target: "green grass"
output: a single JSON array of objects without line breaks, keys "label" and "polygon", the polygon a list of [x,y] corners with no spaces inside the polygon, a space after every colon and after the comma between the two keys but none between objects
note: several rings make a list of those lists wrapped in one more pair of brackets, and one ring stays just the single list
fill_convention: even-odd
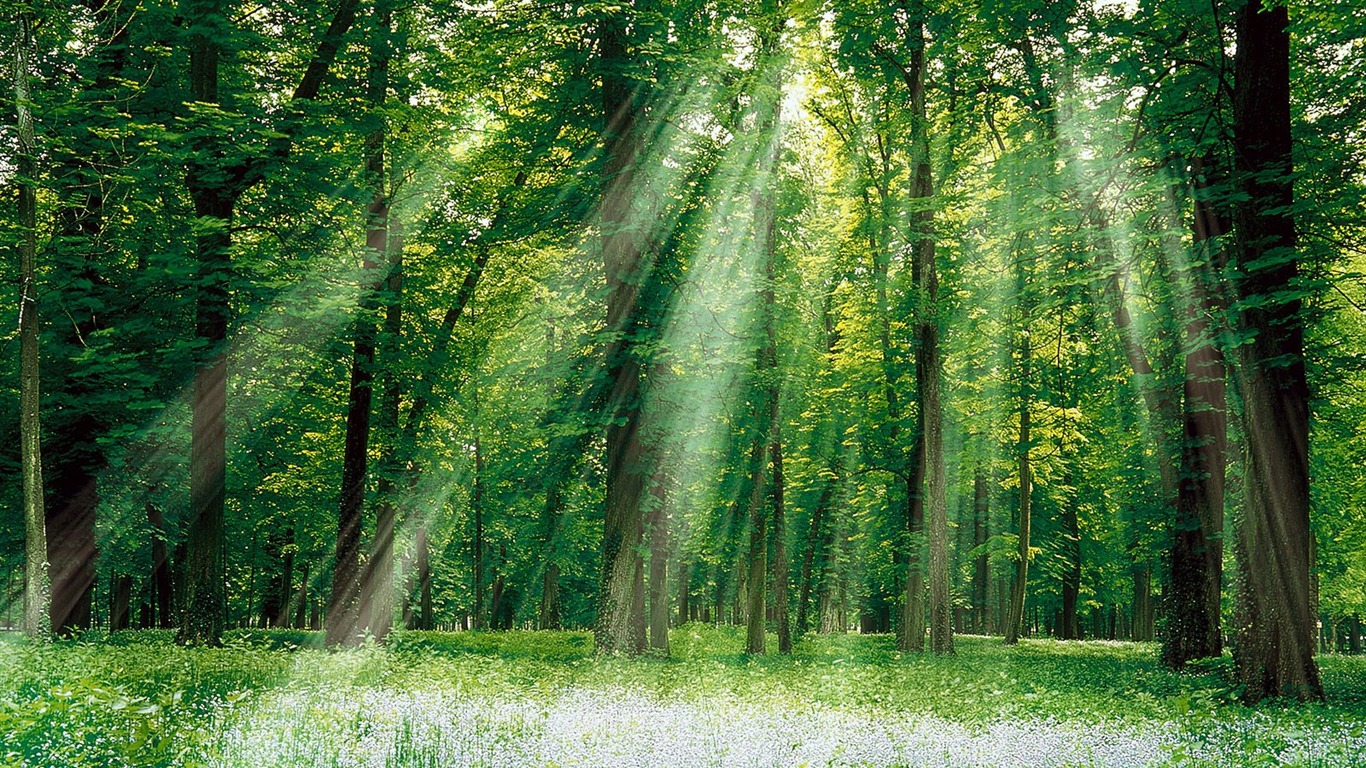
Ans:
[{"label": "green grass", "polygon": [[162,632],[129,632],[37,647],[14,641],[0,643],[0,766],[191,766],[702,765],[1299,765],[1314,767],[1360,765],[1366,744],[1366,659],[1332,656],[1321,659],[1328,703],[1240,706],[1225,679],[1226,659],[1180,675],[1160,668],[1153,644],[1029,640],[1009,649],[993,638],[959,637],[956,657],[900,654],[887,636],[812,637],[800,643],[794,656],[745,657],[742,635],[733,629],[691,625],[673,631],[671,657],[629,660],[594,656],[590,635],[570,632],[400,633],[387,645],[339,652],[320,650],[317,634],[295,632],[237,632],[219,649],[181,649]]}]

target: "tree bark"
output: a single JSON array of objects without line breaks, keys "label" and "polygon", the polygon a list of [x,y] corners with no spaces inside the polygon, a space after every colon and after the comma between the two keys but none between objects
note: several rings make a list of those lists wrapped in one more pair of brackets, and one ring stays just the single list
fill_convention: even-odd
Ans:
[{"label": "tree bark", "polygon": [[691,612],[690,591],[691,565],[684,555],[680,554],[677,566],[676,582],[678,591],[676,625],[680,626],[692,620]]},{"label": "tree bark", "polygon": [[111,578],[110,601],[110,620],[109,627],[111,632],[129,629],[131,625],[131,602],[133,583],[133,576],[125,574],[113,574]]},{"label": "tree bark", "polygon": [[1239,272],[1240,330],[1252,339],[1239,347],[1237,377],[1243,406],[1242,419],[1246,437],[1245,504],[1239,531],[1239,639],[1235,647],[1235,667],[1247,702],[1278,696],[1321,700],[1323,693],[1314,656],[1315,630],[1310,581],[1311,544],[1308,452],[1309,392],[1306,378],[1292,182],[1292,151],[1288,14],[1284,4],[1266,8],[1260,0],[1251,0],[1238,12],[1234,100],[1235,165],[1240,198],[1235,208]]},{"label": "tree bark", "polygon": [[24,631],[28,637],[45,641],[52,633],[48,548],[44,504],[41,453],[39,371],[39,319],[37,313],[36,259],[36,150],[30,102],[30,58],[32,46],[30,13],[24,9],[18,15],[13,64],[14,94],[17,113],[17,154],[18,218],[22,232],[20,246],[20,425],[22,486],[25,529]]},{"label": "tree bark", "polygon": [[980,634],[986,634],[988,630],[988,619],[989,613],[988,598],[991,575],[989,555],[985,550],[990,534],[990,499],[983,459],[979,459],[975,465],[973,488],[973,548],[979,551],[973,562],[972,595],[972,607],[974,615],[974,630]]},{"label": "tree bark", "polygon": [[[198,221],[196,240],[197,283],[195,337],[201,346],[193,387],[190,465],[190,508],[178,642],[219,644],[226,617],[226,597],[223,552],[226,455],[227,333],[230,313],[229,288],[231,277],[231,224],[237,200],[262,180],[268,167],[288,156],[297,124],[287,124],[266,155],[243,162],[232,162],[233,153],[224,151],[228,137],[210,134],[193,140],[193,154],[187,165],[185,181]],[[187,0],[183,5],[189,61],[189,95],[192,101],[219,106],[219,63],[225,52],[224,33],[232,27],[221,0]],[[342,0],[292,98],[293,103],[314,99],[354,18],[358,0]]]},{"label": "tree bark", "polygon": [[1190,270],[1190,295],[1186,300],[1185,353],[1182,418],[1183,436],[1180,477],[1167,584],[1162,660],[1168,667],[1179,668],[1192,659],[1219,657],[1222,653],[1221,611],[1222,541],[1227,442],[1224,356],[1214,338],[1225,309],[1211,283],[1222,279],[1226,265],[1219,239],[1228,228],[1210,197],[1207,163],[1200,161],[1193,163],[1198,175],[1193,190],[1192,259],[1201,267]]},{"label": "tree bark", "polygon": [[650,554],[649,577],[649,648],[666,656],[669,651],[668,634],[669,614],[668,585],[668,562],[670,546],[668,491],[662,467],[657,465],[651,485],[652,506],[649,523],[649,542]]},{"label": "tree bark", "polygon": [[643,248],[631,226],[634,211],[635,177],[642,143],[636,123],[643,99],[640,84],[629,75],[628,25],[619,12],[606,14],[599,25],[599,60],[601,68],[604,155],[602,167],[603,196],[600,208],[601,246],[608,297],[605,327],[610,337],[606,352],[605,375],[608,382],[606,442],[606,498],[595,641],[599,651],[635,655],[644,650],[635,627],[644,625],[644,617],[635,614],[635,593],[643,591],[643,571],[637,564],[642,518],[644,452],[640,434],[641,362],[635,339],[640,322],[637,300],[645,272]]},{"label": "tree bark", "polygon": [[[931,650],[938,654],[953,654],[953,632],[949,572],[946,488],[942,441],[942,411],[941,394],[942,362],[939,341],[938,284],[932,199],[934,195],[925,93],[925,10],[922,3],[914,1],[908,73],[912,111],[912,153],[915,160],[912,197],[921,208],[914,213],[914,256],[918,269],[916,388],[920,396],[920,431],[923,437],[923,464],[916,469],[924,478],[924,495],[929,508],[930,629]],[[918,558],[910,557],[912,576],[918,575]],[[913,535],[911,551],[916,552],[918,544]],[[913,638],[910,646],[917,647],[922,643]],[[915,583],[917,578],[908,578],[908,585]],[[912,628],[918,636],[918,625]]]},{"label": "tree bark", "polygon": [[[1024,619],[1030,544],[1031,510],[1031,475],[1030,446],[1032,441],[1030,404],[1031,398],[1030,378],[1031,372],[1032,344],[1029,333],[1030,312],[1027,300],[1021,297],[1023,315],[1019,354],[1020,394],[1018,442],[1017,447],[1018,456],[1019,512],[1017,562],[1015,576],[1011,589],[1004,630],[1004,640],[1007,645],[1017,644]],[[1023,283],[1023,268],[1019,282]]]},{"label": "tree bark", "polygon": [[474,473],[470,504],[470,508],[473,519],[473,539],[471,543],[471,551],[473,563],[473,586],[474,600],[472,624],[474,629],[486,629],[489,617],[485,612],[486,559],[485,554],[486,547],[484,530],[483,463],[482,443],[476,427],[473,443],[474,449]]},{"label": "tree bark", "polygon": [[779,653],[791,655],[793,648],[789,602],[789,565],[786,544],[787,537],[784,492],[784,479],[781,438],[777,437],[778,427],[773,425],[770,432],[775,436],[769,450],[772,458],[773,540],[773,550],[774,556],[773,571],[774,610],[776,617],[776,629]]},{"label": "tree bark", "polygon": [[749,503],[747,508],[750,525],[750,542],[747,560],[747,577],[745,581],[745,591],[746,653],[757,655],[766,653],[765,606],[768,544],[767,537],[767,516],[764,509],[764,475],[765,451],[762,437],[757,437],[759,460],[755,466],[751,482]]}]

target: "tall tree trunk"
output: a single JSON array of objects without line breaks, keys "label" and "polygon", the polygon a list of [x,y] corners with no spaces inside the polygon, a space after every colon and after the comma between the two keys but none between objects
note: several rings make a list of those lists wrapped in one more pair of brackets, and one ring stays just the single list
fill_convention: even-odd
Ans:
[{"label": "tall tree trunk", "polygon": [[20,247],[20,379],[21,399],[20,418],[23,501],[25,525],[25,556],[24,631],[28,637],[45,641],[53,631],[50,619],[51,597],[48,567],[48,549],[44,505],[41,454],[39,372],[39,319],[37,314],[36,265],[36,152],[30,96],[31,17],[25,8],[18,14],[13,66],[18,141],[17,154],[18,217],[22,231]]},{"label": "tall tree trunk", "polygon": [[[374,4],[374,23],[371,34],[367,97],[375,124],[366,139],[367,160],[364,174],[372,191],[366,213],[367,229],[362,261],[363,274],[373,282],[366,287],[355,323],[353,356],[349,388],[337,538],[331,597],[326,620],[328,645],[354,645],[362,639],[374,615],[364,597],[376,594],[366,575],[377,573],[376,564],[370,563],[363,574],[360,557],[370,438],[377,331],[375,315],[381,290],[387,277],[378,277],[382,265],[388,264],[388,199],[385,168],[385,131],[382,113],[387,94],[392,12],[385,0]],[[392,526],[388,532],[376,529],[376,541],[392,539]],[[385,617],[386,630],[392,618]]]},{"label": "tall tree trunk", "polygon": [[417,558],[418,606],[415,629],[430,631],[434,629],[434,623],[432,593],[432,579],[430,563],[430,549],[426,525],[418,528],[416,539]]},{"label": "tall tree trunk", "polygon": [[552,560],[546,564],[542,579],[542,588],[541,601],[538,613],[539,618],[538,623],[540,630],[558,630],[562,628],[559,579],[560,573],[560,566]]},{"label": "tall tree trunk", "polygon": [[[840,479],[838,473],[832,472],[833,476],[826,479],[812,516],[806,538],[806,545],[802,559],[800,591],[797,608],[796,631],[799,636],[805,634],[809,629],[809,606],[813,590],[813,583],[822,577],[822,571],[816,567],[817,549],[823,549],[826,543],[824,532]],[[826,549],[823,557],[830,558],[830,553]],[[815,591],[820,594],[820,588]]]},{"label": "tall tree trunk", "polygon": [[[226,182],[218,139],[195,139],[194,153],[187,166],[186,183],[198,220],[196,240],[197,283],[195,337],[201,346],[193,387],[190,468],[190,512],[184,569],[185,575],[178,640],[184,643],[218,644],[227,616],[223,550],[226,467],[226,342],[230,311],[229,303],[231,222],[239,191]],[[184,5],[189,30],[189,94],[196,103],[219,104],[219,63],[224,51],[219,30],[229,25],[221,0],[194,0]]]},{"label": "tall tree trunk", "polygon": [[612,338],[606,352],[607,399],[605,516],[595,641],[601,651],[634,655],[642,652],[634,627],[644,623],[643,616],[635,615],[635,592],[643,592],[643,571],[637,565],[644,488],[641,470],[644,453],[640,433],[641,360],[634,340],[640,320],[637,299],[646,270],[642,246],[629,224],[633,220],[636,170],[642,143],[636,123],[643,99],[641,84],[629,77],[628,25],[619,13],[609,13],[600,21],[599,40],[604,125],[603,194],[600,208],[601,244],[608,297],[606,327]]},{"label": "tall tree trunk", "polygon": [[308,628],[306,611],[309,603],[310,565],[306,560],[302,567],[298,587],[291,604],[294,610],[292,627],[296,629],[304,629]]},{"label": "tall tree trunk", "polygon": [[[184,180],[198,220],[195,248],[197,271],[195,338],[201,345],[193,387],[190,465],[190,510],[177,640],[183,643],[218,644],[226,618],[226,596],[223,554],[226,454],[227,332],[230,313],[229,288],[231,276],[231,224],[236,203],[246,191],[262,181],[268,168],[288,157],[298,122],[286,122],[264,157],[234,163],[235,153],[224,151],[227,138],[218,131],[207,131],[193,140]],[[187,0],[182,6],[189,62],[189,97],[196,102],[219,105],[219,63],[225,52],[224,41],[232,25],[225,12],[223,0]],[[292,103],[314,100],[353,20],[359,0],[342,0],[291,98]]]},{"label": "tall tree trunk", "polygon": [[[1019,354],[1020,394],[1018,444],[1019,515],[1017,560],[1015,576],[1011,589],[1004,629],[1004,642],[1009,645],[1017,643],[1024,619],[1030,544],[1032,479],[1031,475],[1030,446],[1032,441],[1030,404],[1031,398],[1030,378],[1031,374],[1032,343],[1029,334],[1030,310],[1027,299],[1022,297],[1022,327]],[[1019,280],[1023,283],[1023,269]]]},{"label": "tall tree trunk", "polygon": [[[942,441],[942,412],[941,393],[942,363],[939,344],[938,285],[932,199],[934,195],[925,94],[925,10],[922,3],[914,1],[908,79],[912,106],[912,145],[915,162],[912,196],[920,208],[914,214],[915,259],[918,269],[916,388],[920,397],[920,431],[923,436],[923,464],[919,469],[925,480],[924,491],[929,510],[930,629],[932,652],[940,654],[953,654],[952,611],[949,578],[948,536],[946,488]],[[918,570],[913,556],[911,570]],[[912,552],[919,546],[913,539]]]},{"label": "tall tree trunk", "polygon": [[1133,598],[1132,639],[1139,641],[1151,641],[1155,638],[1152,594],[1151,567],[1146,563],[1136,563],[1132,566]]},{"label": "tall tree trunk", "polygon": [[1234,100],[1235,163],[1240,199],[1235,209],[1238,256],[1241,331],[1252,339],[1238,348],[1238,374],[1246,448],[1244,513],[1238,530],[1239,566],[1239,640],[1235,646],[1235,664],[1245,700],[1256,701],[1273,695],[1315,700],[1324,696],[1313,656],[1315,630],[1310,581],[1311,544],[1308,451],[1309,412],[1293,205],[1288,12],[1283,4],[1267,7],[1259,0],[1251,0],[1238,12]]},{"label": "tall tree trunk", "polygon": [[1165,665],[1178,669],[1191,659],[1217,657],[1222,655],[1221,610],[1222,540],[1227,441],[1224,356],[1214,338],[1224,307],[1211,282],[1221,280],[1227,265],[1218,239],[1228,229],[1210,197],[1207,163],[1199,161],[1192,163],[1198,175],[1193,191],[1192,259],[1202,265],[1189,276],[1190,294],[1186,303],[1185,376],[1183,386],[1183,437],[1177,509],[1170,558],[1162,658]]},{"label": "tall tree trunk", "polygon": [[[369,44],[370,56],[367,88],[367,97],[375,124],[367,138],[367,175],[372,185],[372,197],[367,211],[368,223],[366,251],[376,260],[383,253],[384,279],[376,283],[372,304],[387,298],[380,348],[387,361],[396,361],[401,327],[401,235],[391,218],[385,149],[387,130],[383,115],[388,93],[390,64],[394,54],[393,20],[394,4],[391,0],[375,0]],[[374,415],[375,429],[386,442],[380,465],[379,492],[376,499],[376,526],[368,557],[360,573],[360,623],[376,640],[383,641],[391,630],[393,619],[393,547],[397,510],[392,498],[392,477],[400,388],[397,377],[385,367],[380,405]]]},{"label": "tall tree trunk", "polygon": [[279,628],[288,626],[290,602],[294,592],[293,580],[294,576],[294,556],[297,549],[295,542],[295,532],[294,525],[286,527],[279,581],[274,585],[276,593],[274,597],[276,604],[275,608],[269,618],[269,626]]}]

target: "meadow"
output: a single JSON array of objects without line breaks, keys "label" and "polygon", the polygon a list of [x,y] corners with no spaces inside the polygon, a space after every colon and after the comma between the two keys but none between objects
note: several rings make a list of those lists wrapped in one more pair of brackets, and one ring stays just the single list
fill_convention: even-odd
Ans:
[{"label": "meadow", "polygon": [[400,633],[386,645],[339,651],[321,650],[319,635],[294,631],[236,632],[220,649],[180,648],[163,632],[123,632],[40,646],[14,640],[0,644],[0,757],[5,766],[135,767],[150,766],[375,766],[998,766],[1355,766],[1366,753],[1366,658],[1329,655],[1321,660],[1328,703],[1240,705],[1228,681],[1227,658],[1178,675],[1161,668],[1153,644],[1027,640],[1009,649],[997,639],[961,636],[956,657],[900,654],[889,636],[815,636],[800,642],[793,657],[746,657],[739,630],[687,624],[671,633],[672,656],[631,660],[597,656],[586,632]]}]

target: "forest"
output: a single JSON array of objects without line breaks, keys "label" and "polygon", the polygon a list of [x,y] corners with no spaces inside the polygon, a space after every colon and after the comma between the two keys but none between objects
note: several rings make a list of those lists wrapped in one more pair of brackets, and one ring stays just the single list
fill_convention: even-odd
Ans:
[{"label": "forest", "polygon": [[[5,0],[0,297],[12,321],[0,331],[0,651],[0,762],[17,765],[1217,765],[1221,750],[1244,750],[1247,765],[1354,765],[1366,747],[1366,474],[1366,6],[1350,0],[274,0]],[[643,722],[659,750],[552,734],[558,716]],[[347,763],[337,743],[365,744],[375,730],[387,746]],[[712,749],[726,739],[753,745],[751,755]],[[295,752],[249,750],[293,740]]]}]

